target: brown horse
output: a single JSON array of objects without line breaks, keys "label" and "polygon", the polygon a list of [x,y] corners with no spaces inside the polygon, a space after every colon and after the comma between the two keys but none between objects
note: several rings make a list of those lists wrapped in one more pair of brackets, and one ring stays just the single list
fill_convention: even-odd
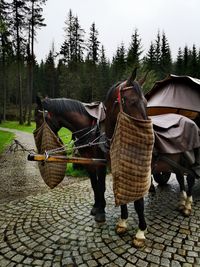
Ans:
[{"label": "brown horse", "polygon": [[[61,128],[64,127],[70,130],[75,141],[75,146],[79,147],[78,151],[82,157],[91,158],[95,158],[100,159],[104,158],[104,153],[99,145],[93,146],[84,146],[91,143],[95,140],[99,140],[101,134],[99,127],[93,117],[89,115],[84,106],[80,101],[75,100],[71,99],[61,98],[54,99],[46,98],[42,100],[37,96],[37,105],[35,109],[35,113],[36,129],[42,125],[44,118],[49,126],[56,135]],[[104,222],[106,218],[105,217],[105,209],[106,203],[104,194],[105,190],[106,165],[95,166],[93,165],[86,165],[85,167],[88,173],[90,178],[91,184],[94,194],[94,202],[93,206],[91,210],[91,215],[95,216],[95,220],[98,222]]]},{"label": "brown horse", "polygon": [[[113,86],[108,93],[105,103],[106,109],[106,120],[105,125],[106,135],[108,139],[112,142],[113,135],[114,133],[118,115],[120,111],[120,104],[122,107],[124,112],[138,120],[148,120],[146,112],[146,105],[147,103],[145,98],[140,87],[142,83],[135,81],[136,75],[136,69],[135,69],[129,79],[121,83],[119,83]],[[145,233],[147,226],[144,215],[144,201],[143,196],[134,202],[135,209],[137,213],[139,221],[139,229],[133,239],[133,245],[137,247],[143,247],[145,240]],[[121,205],[121,217],[119,221],[116,226],[116,231],[120,234],[125,232],[127,228],[128,211],[126,203],[125,205]],[[135,185],[131,185],[134,187]],[[150,180],[150,174],[149,177]]]}]

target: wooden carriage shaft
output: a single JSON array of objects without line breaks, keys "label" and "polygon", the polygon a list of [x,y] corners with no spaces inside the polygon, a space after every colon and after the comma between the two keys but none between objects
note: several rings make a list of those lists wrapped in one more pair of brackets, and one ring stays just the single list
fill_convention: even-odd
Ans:
[{"label": "wooden carriage shaft", "polygon": [[65,156],[50,156],[46,157],[45,155],[39,154],[29,154],[27,159],[30,161],[35,161],[52,162],[56,162],[65,163],[63,162],[69,163],[73,163],[87,165],[106,165],[106,160],[104,159],[89,158],[75,157],[68,158]]}]

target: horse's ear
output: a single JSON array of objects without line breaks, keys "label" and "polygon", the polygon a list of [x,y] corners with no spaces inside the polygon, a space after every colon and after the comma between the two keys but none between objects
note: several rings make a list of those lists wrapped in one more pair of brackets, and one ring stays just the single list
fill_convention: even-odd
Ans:
[{"label": "horse's ear", "polygon": [[37,94],[36,99],[36,104],[40,107],[42,107],[42,103],[41,99]]},{"label": "horse's ear", "polygon": [[144,84],[148,75],[149,71],[147,71],[144,76],[144,77],[139,80],[138,82],[140,85],[141,86]]},{"label": "horse's ear", "polygon": [[127,84],[131,84],[135,81],[137,73],[137,67],[135,67],[135,68],[132,72],[131,76],[128,78],[127,83]]}]

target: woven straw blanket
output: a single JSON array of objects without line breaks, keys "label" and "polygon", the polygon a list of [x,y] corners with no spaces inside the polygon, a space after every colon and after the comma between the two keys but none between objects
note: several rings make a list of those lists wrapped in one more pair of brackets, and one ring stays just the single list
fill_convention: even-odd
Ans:
[{"label": "woven straw blanket", "polygon": [[111,168],[113,179],[113,187],[116,207],[117,206],[128,203],[139,199],[145,195],[148,191],[150,186],[151,178],[151,163],[154,140],[153,128],[151,120],[138,120],[128,115],[123,112],[118,113],[118,117],[112,142],[110,152],[111,164]]},{"label": "woven straw blanket", "polygon": [[[36,146],[39,154],[44,154],[46,150],[47,151],[57,148],[62,147],[63,145],[61,141],[54,133],[49,127],[47,123],[45,121],[41,126],[40,128],[36,129],[33,133],[35,141]],[[40,172],[41,175],[44,181],[51,189],[58,185],[63,179],[65,175],[66,165],[66,163],[55,162],[40,162],[39,160],[38,164]],[[58,155],[65,154],[64,152],[57,154],[59,153],[53,155]]]}]

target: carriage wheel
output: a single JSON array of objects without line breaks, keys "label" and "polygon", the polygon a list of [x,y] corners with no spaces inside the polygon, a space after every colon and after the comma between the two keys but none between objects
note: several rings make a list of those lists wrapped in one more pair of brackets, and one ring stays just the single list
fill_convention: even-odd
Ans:
[{"label": "carriage wheel", "polygon": [[162,172],[158,173],[153,173],[154,180],[160,185],[162,186],[167,184],[167,182],[168,182],[171,175],[171,172]]}]

